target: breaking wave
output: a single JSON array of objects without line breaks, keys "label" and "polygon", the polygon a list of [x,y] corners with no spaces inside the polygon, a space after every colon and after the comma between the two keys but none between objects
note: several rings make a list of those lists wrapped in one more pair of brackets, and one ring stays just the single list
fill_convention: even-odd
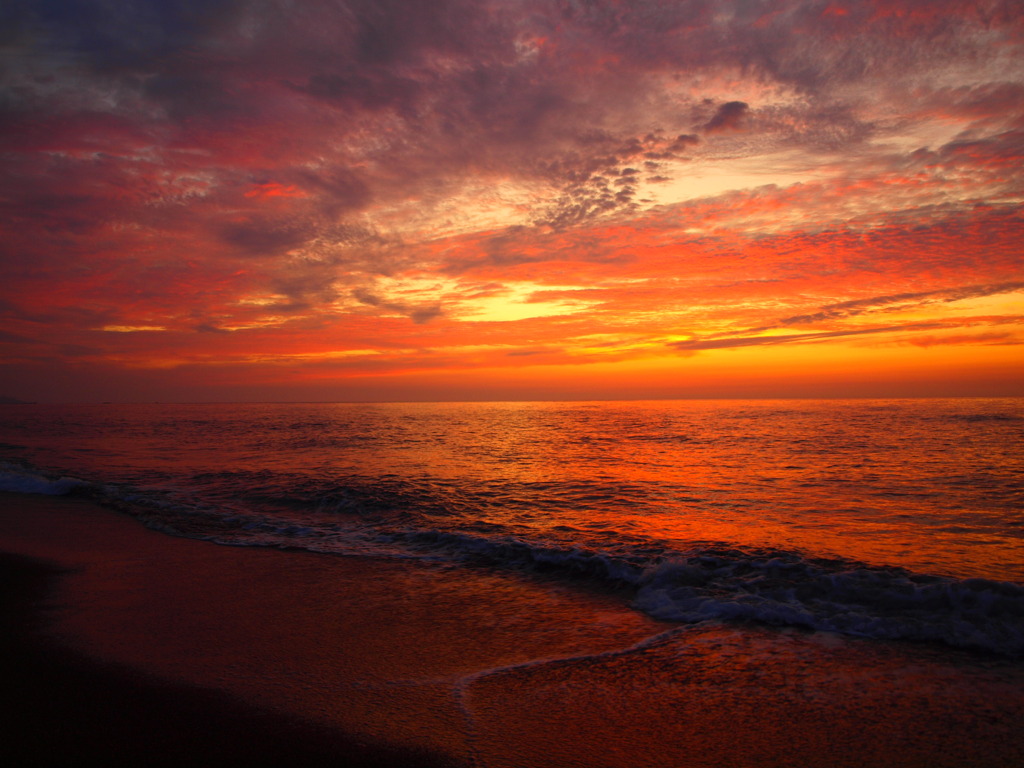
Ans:
[{"label": "breaking wave", "polygon": [[625,591],[634,607],[659,620],[683,623],[710,621],[747,622],[796,627],[878,639],[934,642],[1013,657],[1024,657],[1024,585],[979,578],[960,579],[916,573],[901,567],[869,565],[851,560],[778,549],[743,547],[721,542],[700,542],[684,547],[614,530],[587,530],[562,525],[543,531],[466,517],[420,513],[383,498],[360,498],[356,504],[343,495],[334,497],[328,511],[318,502],[318,515],[283,516],[277,503],[274,514],[260,514],[251,506],[194,500],[187,493],[92,483],[69,477],[49,477],[22,466],[0,463],[0,490],[37,494],[81,494],[128,513],[150,527],[176,535],[204,539],[227,545],[299,548],[321,553],[401,558],[543,572],[565,580],[586,580]]},{"label": "breaking wave", "polygon": [[7,462],[0,462],[0,491],[19,493],[49,495],[65,495],[79,488],[83,488],[91,485],[85,481],[67,477],[52,478],[33,472],[26,468]]}]

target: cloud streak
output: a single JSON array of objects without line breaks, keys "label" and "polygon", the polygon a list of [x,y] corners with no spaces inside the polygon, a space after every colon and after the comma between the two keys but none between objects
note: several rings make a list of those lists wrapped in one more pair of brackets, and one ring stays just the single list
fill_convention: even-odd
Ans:
[{"label": "cloud streak", "polygon": [[883,312],[922,306],[937,303],[950,303],[970,299],[1024,291],[1024,282],[1007,282],[992,285],[966,286],[949,289],[871,297],[841,302],[826,306],[816,313],[785,318],[779,321],[779,326],[805,325],[877,312]]},{"label": "cloud streak", "polygon": [[834,331],[766,336],[745,336],[713,339],[672,342],[670,346],[678,350],[691,351],[757,346],[772,346],[782,344],[795,344],[816,343],[843,337],[870,335],[896,332],[934,330],[947,327],[945,323],[931,322]]}]

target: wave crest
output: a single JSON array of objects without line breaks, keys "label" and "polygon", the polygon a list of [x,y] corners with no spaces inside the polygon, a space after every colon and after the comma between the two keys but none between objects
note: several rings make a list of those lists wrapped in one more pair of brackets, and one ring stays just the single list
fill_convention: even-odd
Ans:
[{"label": "wave crest", "polygon": [[671,621],[742,620],[828,631],[871,638],[938,642],[957,647],[982,650],[1017,657],[1024,656],[1024,586],[978,578],[961,580],[913,573],[901,568],[873,567],[847,561],[806,558],[794,553],[727,551],[703,552],[660,565],[650,573],[638,590],[634,605],[655,618]]}]

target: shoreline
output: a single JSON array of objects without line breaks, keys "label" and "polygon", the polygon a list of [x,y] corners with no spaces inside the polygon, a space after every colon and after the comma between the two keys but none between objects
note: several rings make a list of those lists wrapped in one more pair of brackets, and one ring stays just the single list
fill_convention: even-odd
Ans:
[{"label": "shoreline", "polygon": [[751,627],[674,627],[640,615],[614,597],[558,587],[524,576],[256,548],[226,547],[160,533],[83,498],[2,494],[0,500],[0,570],[5,586],[2,673],[8,693],[0,751],[7,764],[56,765],[123,754],[151,764],[416,766],[469,765],[491,768],[690,766],[1010,766],[1024,764],[1024,665],[948,650]]},{"label": "shoreline", "polygon": [[[20,561],[23,588],[34,597],[21,600],[23,647],[66,663],[68,673],[93,675],[99,687],[143,686],[139,696],[194,706],[229,727],[223,762],[209,762],[199,749],[190,763],[251,765],[264,759],[244,742],[251,733],[281,754],[295,747],[315,765],[321,761],[357,766],[404,766],[465,765],[474,760],[461,703],[452,692],[464,676],[549,655],[564,656],[615,649],[646,637],[661,626],[629,610],[610,595],[589,595],[589,608],[602,613],[586,628],[576,626],[576,595],[567,589],[554,593],[525,579],[477,573],[469,583],[454,582],[442,568],[410,568],[403,563],[315,554],[303,551],[224,546],[150,530],[131,517],[80,497],[0,493],[0,551]],[[45,743],[53,717],[43,708],[38,741]],[[507,602],[515,608],[496,621],[493,602]],[[186,731],[202,725],[202,716],[181,722]],[[139,728],[165,732],[156,719]],[[89,715],[88,708],[69,712],[70,720]]]}]

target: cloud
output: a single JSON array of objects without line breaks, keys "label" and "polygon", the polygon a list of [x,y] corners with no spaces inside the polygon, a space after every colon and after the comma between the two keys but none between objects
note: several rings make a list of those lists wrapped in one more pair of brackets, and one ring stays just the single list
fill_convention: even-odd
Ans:
[{"label": "cloud", "polygon": [[94,357],[102,354],[103,350],[96,347],[87,346],[76,344],[59,344],[56,349],[59,355],[63,357],[68,357],[72,358],[81,357]]},{"label": "cloud", "polygon": [[541,355],[563,354],[564,350],[559,348],[551,347],[540,347],[538,348],[526,348],[510,350],[505,353],[508,357],[529,357]]},{"label": "cloud", "polygon": [[941,323],[917,323],[901,325],[821,332],[767,336],[747,336],[710,339],[699,339],[671,342],[668,346],[681,351],[692,351],[757,346],[770,346],[795,343],[816,343],[836,338],[911,330],[925,330],[946,327]]},{"label": "cloud", "polygon": [[443,316],[444,312],[440,304],[433,304],[435,305],[424,306],[412,309],[408,314],[415,324],[424,324],[436,318]]},{"label": "cloud", "polygon": [[749,105],[740,101],[730,101],[721,105],[711,119],[703,125],[703,130],[707,133],[711,134],[740,129],[749,110]]},{"label": "cloud", "polygon": [[[49,350],[98,350],[119,361],[243,360],[255,346],[282,359],[357,338],[368,350],[401,347],[469,349],[481,333],[499,350],[487,360],[541,364],[543,350],[561,349],[578,361],[595,354],[583,331],[644,342],[691,333],[700,343],[739,346],[825,341],[853,334],[856,318],[912,307],[936,322],[948,320],[960,298],[981,298],[1019,286],[1024,147],[1022,16],[1012,0],[856,2],[561,2],[557,0],[315,0],[297,5],[283,0],[174,0],[33,2],[13,0],[4,6],[5,69],[0,76],[0,215],[9,225],[0,249],[1,340],[36,339]],[[586,289],[586,310],[501,323],[462,323],[457,308],[482,291],[500,316],[503,286],[518,284]],[[160,334],[107,334],[96,342],[89,328],[166,327]],[[759,333],[807,324],[836,337],[789,333],[763,342]],[[430,358],[465,363],[478,353],[452,352]]]},{"label": "cloud", "polygon": [[365,289],[359,288],[353,291],[353,297],[362,304],[387,310],[408,316],[414,323],[420,325],[442,316],[444,313],[440,303],[423,305],[415,305],[404,302],[387,301]]},{"label": "cloud", "polygon": [[1024,342],[1010,333],[982,333],[980,334],[964,334],[948,336],[914,336],[906,339],[906,343],[923,348],[952,345],[957,346],[1000,345],[1020,345]]},{"label": "cloud", "polygon": [[1006,282],[992,285],[978,285],[928,291],[879,296],[847,301],[824,306],[821,310],[812,314],[789,317],[778,321],[778,326],[805,325],[881,311],[890,311],[895,308],[902,309],[937,302],[949,303],[969,299],[1015,292],[1024,290],[1024,282]]},{"label": "cloud", "polygon": [[274,219],[260,216],[251,216],[242,221],[227,222],[221,229],[220,234],[224,241],[235,246],[245,253],[255,255],[277,254],[291,250],[305,243],[312,237],[314,230],[309,222],[297,221],[282,217]]},{"label": "cloud", "polygon": [[34,343],[35,340],[25,336],[0,330],[0,343],[13,343],[17,344],[28,343]]}]

